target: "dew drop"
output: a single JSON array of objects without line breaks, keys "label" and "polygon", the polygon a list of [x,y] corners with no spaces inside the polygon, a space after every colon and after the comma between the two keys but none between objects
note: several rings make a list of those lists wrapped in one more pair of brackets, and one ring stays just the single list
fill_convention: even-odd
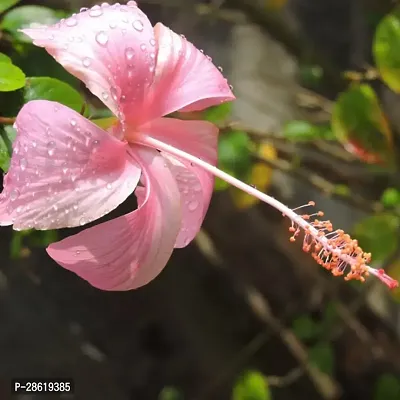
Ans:
[{"label": "dew drop", "polygon": [[71,126],[74,127],[75,127],[77,123],[75,119],[71,119],[70,122]]},{"label": "dew drop", "polygon": [[104,13],[99,5],[94,5],[89,12],[89,15],[92,17],[98,17],[102,15]]},{"label": "dew drop", "polygon": [[26,169],[27,165],[27,160],[25,158],[21,158],[20,161],[20,166],[22,171],[24,171]]},{"label": "dew drop", "polygon": [[78,205],[76,204],[74,204],[73,207],[74,210],[78,210]]},{"label": "dew drop", "polygon": [[48,141],[47,147],[48,151],[47,151],[49,156],[52,156],[53,155],[55,150],[56,144],[54,141],[50,141],[49,143]]},{"label": "dew drop", "polygon": [[218,70],[221,72],[223,72],[223,68],[220,66],[218,66]]},{"label": "dew drop", "polygon": [[154,47],[156,44],[156,43],[155,39],[152,39],[149,41],[150,45]]},{"label": "dew drop", "polygon": [[132,24],[133,28],[136,30],[140,32],[143,31],[144,27],[143,23],[139,20],[135,20]]},{"label": "dew drop", "polygon": [[193,190],[196,192],[200,192],[202,189],[202,187],[200,183],[198,183],[193,186]]},{"label": "dew drop", "polygon": [[76,256],[80,255],[80,251],[78,250],[76,250],[75,255]]},{"label": "dew drop", "polygon": [[111,29],[115,29],[117,27],[117,23],[115,21],[111,21],[109,22],[109,26]]},{"label": "dew drop", "polygon": [[87,7],[83,7],[79,9],[81,10],[80,11],[81,13],[86,11],[89,9]]},{"label": "dew drop", "polygon": [[58,211],[58,206],[57,205],[53,205],[53,207],[52,207],[54,211]]},{"label": "dew drop", "polygon": [[117,101],[118,99],[118,93],[116,88],[115,87],[111,87],[110,90],[111,95],[114,101]]},{"label": "dew drop", "polygon": [[108,42],[108,35],[103,31],[101,31],[97,33],[95,38],[97,42],[98,43],[103,46],[106,46]]},{"label": "dew drop", "polygon": [[68,27],[72,27],[77,25],[78,23],[77,19],[75,17],[72,17],[68,18],[65,22],[65,23]]},{"label": "dew drop", "polygon": [[132,1],[128,1],[127,4],[129,7],[137,7],[137,5],[136,1],[130,0]]},{"label": "dew drop", "polygon": [[188,207],[189,211],[194,211],[198,208],[199,204],[198,201],[194,200],[190,202],[189,201]]},{"label": "dew drop", "polygon": [[102,96],[103,100],[107,101],[109,97],[109,94],[106,92],[102,92]]},{"label": "dew drop", "polygon": [[125,55],[127,60],[132,60],[132,57],[133,59],[135,53],[133,49],[131,47],[127,47],[125,51]]},{"label": "dew drop", "polygon": [[111,190],[112,188],[112,186],[109,182],[106,186],[108,190]]},{"label": "dew drop", "polygon": [[143,42],[140,46],[141,50],[144,51],[146,50],[146,46]]},{"label": "dew drop", "polygon": [[36,141],[32,141],[32,147],[35,148],[37,147],[37,145]]},{"label": "dew drop", "polygon": [[18,190],[19,189],[13,189],[12,191],[11,189],[10,196],[10,200],[13,201],[17,200],[17,198],[18,198],[20,194]]},{"label": "dew drop", "polygon": [[84,67],[88,68],[90,66],[91,62],[90,58],[86,57],[82,60],[84,61],[82,62]]},{"label": "dew drop", "polygon": [[85,218],[82,217],[79,222],[79,223],[81,226],[85,225],[86,221]]},{"label": "dew drop", "polygon": [[234,85],[229,85],[230,90],[232,91],[234,89],[233,86]]}]

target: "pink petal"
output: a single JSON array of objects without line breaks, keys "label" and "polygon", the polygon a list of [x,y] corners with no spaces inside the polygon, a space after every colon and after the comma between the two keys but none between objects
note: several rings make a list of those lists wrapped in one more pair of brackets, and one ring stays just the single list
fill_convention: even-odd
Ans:
[{"label": "pink petal", "polygon": [[142,166],[146,179],[147,192],[144,202],[139,209],[119,218],[101,224],[49,246],[47,251],[52,258],[65,268],[71,270],[94,286],[104,290],[128,290],[137,288],[146,284],[156,277],[165,266],[172,253],[174,244],[179,230],[181,220],[179,192],[174,178],[169,168],[169,164],[157,151],[138,146],[132,146],[132,155]]},{"label": "pink petal", "polygon": [[31,38],[37,46],[44,47],[50,54],[72,74],[84,82],[91,92],[104,102],[120,119],[124,118],[125,111],[129,109],[135,110],[134,115],[130,114],[132,122],[142,114],[140,110],[143,104],[143,99],[153,79],[156,54],[156,45],[153,28],[145,14],[134,3],[129,1],[128,5],[97,6],[73,16],[53,26],[22,30]]},{"label": "pink petal", "polygon": [[159,23],[154,28],[159,50],[157,56],[155,79],[152,89],[151,99],[152,117],[159,117],[178,110],[185,111],[195,111],[219,104],[226,101],[231,101],[235,99],[226,80],[208,57],[201,52],[189,42],[163,25]]},{"label": "pink petal", "polygon": [[4,190],[0,196],[0,225],[7,225],[13,223],[15,229],[49,229],[82,225],[101,217],[117,207],[121,203],[133,192],[140,178],[140,170],[127,155],[127,145],[119,141],[74,111],[58,103],[41,100],[28,102],[18,114],[16,122],[17,136],[13,146],[13,154],[9,171],[4,180]]},{"label": "pink petal", "polygon": [[[197,166],[193,166],[185,160],[170,156],[163,153],[173,164],[172,170],[178,183],[179,188],[182,200],[182,210],[183,216],[181,229],[175,247],[179,248],[184,247],[193,240],[200,229],[209,206],[210,200],[213,192],[214,182],[214,177]],[[204,160],[213,165],[217,164],[217,152],[218,130],[213,124],[203,121],[185,121],[169,118],[161,118],[145,125],[140,128],[140,131],[168,144],[180,149]]]}]

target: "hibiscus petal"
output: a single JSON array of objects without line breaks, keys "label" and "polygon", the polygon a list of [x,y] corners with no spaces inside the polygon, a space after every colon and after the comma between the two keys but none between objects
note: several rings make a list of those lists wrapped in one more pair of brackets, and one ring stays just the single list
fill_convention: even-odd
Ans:
[{"label": "hibiscus petal", "polygon": [[[178,237],[175,246],[179,248],[184,247],[194,239],[200,229],[209,206],[210,200],[213,192],[214,182],[214,176],[200,168],[191,164],[185,160],[162,153],[171,161],[173,165],[172,170],[178,183],[179,188],[182,200],[182,212],[183,216],[181,229]],[[215,166],[217,161],[218,129],[213,124],[203,121],[184,121],[171,118],[161,118],[145,125],[140,128],[140,131],[168,144],[202,159]]]},{"label": "hibiscus petal", "polygon": [[154,82],[150,99],[153,119],[178,110],[185,111],[196,111],[228,101],[234,100],[235,98],[226,80],[210,59],[184,38],[158,22],[154,29],[156,40],[158,44],[158,50]]},{"label": "hibiscus petal", "polygon": [[14,224],[14,229],[49,229],[82,225],[101,217],[117,207],[121,203],[133,192],[139,180],[141,172],[139,167],[133,163],[127,152],[128,146],[113,137],[74,111],[58,103],[41,100],[28,102],[18,114],[16,122],[17,136],[13,146],[13,154],[10,168],[4,180],[4,189],[0,196],[0,225]]},{"label": "hibiscus petal", "polygon": [[75,15],[52,26],[45,26],[34,29],[26,29],[22,31],[33,39],[34,44],[44,48],[61,64],[72,74],[84,82],[91,92],[103,101],[119,118],[123,120],[126,109],[134,109],[136,114],[132,118],[141,115],[140,109],[143,104],[143,99],[153,78],[156,53],[156,45],[153,28],[145,14],[137,7],[135,2],[129,2],[128,5],[98,5],[88,10]]},{"label": "hibiscus petal", "polygon": [[171,172],[169,164],[157,151],[139,146],[132,146],[132,155],[142,167],[145,176],[147,192],[143,204],[136,210],[126,215],[101,224],[49,246],[47,250],[50,256],[63,267],[74,272],[95,287],[105,290],[131,290],[147,284],[159,274],[166,264],[172,253],[181,222],[180,203],[180,195],[174,177]]}]

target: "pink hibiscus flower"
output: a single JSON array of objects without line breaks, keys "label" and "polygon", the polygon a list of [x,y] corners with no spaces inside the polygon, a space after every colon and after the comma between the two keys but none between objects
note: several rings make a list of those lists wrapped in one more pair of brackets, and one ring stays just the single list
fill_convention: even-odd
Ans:
[{"label": "pink hibiscus flower", "polygon": [[195,111],[235,99],[228,84],[211,60],[186,40],[161,24],[153,26],[133,0],[126,4],[94,6],[52,26],[23,30],[37,45],[43,47],[72,74],[81,80],[118,118],[118,122],[106,132],[76,112],[60,104],[47,101],[31,101],[22,108],[16,119],[17,138],[14,143],[10,169],[4,180],[4,189],[0,196],[0,225],[13,225],[14,229],[51,229],[84,225],[101,217],[113,210],[134,192],[138,200],[138,209],[126,215],[85,230],[49,246],[47,250],[50,256],[63,267],[74,272],[94,286],[104,290],[129,290],[145,285],[159,274],[166,264],[174,249],[186,246],[198,233],[208,208],[214,185],[214,175],[219,177],[276,208],[292,220],[293,241],[302,227],[305,232],[304,247],[317,261],[336,275],[343,274],[347,266],[351,267],[347,277],[363,280],[370,272],[392,287],[395,283],[384,272],[375,270],[367,265],[369,257],[342,231],[332,232],[329,222],[309,221],[309,217],[300,216],[276,200],[217,169],[217,128],[210,123],[202,121],[186,121],[162,117],[176,111]]}]

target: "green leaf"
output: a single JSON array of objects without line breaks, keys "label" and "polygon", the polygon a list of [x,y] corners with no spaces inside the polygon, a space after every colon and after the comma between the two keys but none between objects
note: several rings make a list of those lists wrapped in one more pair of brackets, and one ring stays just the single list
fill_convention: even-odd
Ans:
[{"label": "green leaf", "polygon": [[232,109],[232,104],[231,102],[221,103],[220,105],[208,108],[203,114],[203,118],[208,121],[212,122],[215,124],[219,124],[227,120],[229,117],[231,113]]},{"label": "green leaf", "polygon": [[8,9],[14,6],[22,0],[1,0],[0,7],[0,14],[7,10]]},{"label": "green leaf", "polygon": [[158,397],[158,400],[183,400],[183,396],[181,392],[177,389],[173,387],[165,387],[161,392]]},{"label": "green leaf", "polygon": [[24,91],[24,98],[25,102],[39,99],[59,102],[60,103],[79,112],[81,111],[84,103],[84,99],[79,92],[66,83],[54,78],[46,77],[31,77],[26,79],[26,85]]},{"label": "green leaf", "polygon": [[283,133],[284,137],[292,141],[299,141],[326,140],[330,140],[334,139],[334,135],[331,130],[329,126],[320,125],[320,126],[312,124],[306,121],[300,120],[289,121],[283,128]]},{"label": "green leaf", "polygon": [[65,15],[65,13],[61,11],[57,11],[47,7],[31,5],[17,7],[6,14],[0,24],[0,28],[9,31],[10,33],[17,41],[30,43],[32,39],[17,30],[24,28],[28,28],[40,24],[48,25],[53,24]]},{"label": "green leaf", "polygon": [[387,188],[383,193],[381,197],[381,202],[385,207],[390,208],[400,205],[400,192],[398,189],[394,188]]},{"label": "green leaf", "polygon": [[393,375],[389,374],[385,374],[380,376],[375,385],[374,391],[374,395],[373,400],[398,400],[400,397],[400,382],[399,378],[398,378]]},{"label": "green leaf", "polygon": [[318,337],[321,331],[321,325],[317,323],[312,319],[308,316],[304,315],[306,316],[301,316],[295,319],[292,324],[292,328],[295,334],[299,339],[304,340],[309,340]]},{"label": "green leaf", "polygon": [[220,136],[218,147],[219,160],[218,165],[222,170],[231,172],[235,177],[242,178],[246,177],[250,173],[251,167],[251,157],[252,143],[248,135],[242,131],[231,131]]},{"label": "green leaf", "polygon": [[5,53],[0,53],[0,63],[12,63],[12,62],[11,58],[4,54]]},{"label": "green leaf", "polygon": [[105,130],[106,130],[109,128],[119,120],[115,117],[108,117],[106,118],[93,119],[92,122],[101,128]]},{"label": "green leaf", "polygon": [[260,372],[256,371],[247,371],[237,382],[233,390],[232,400],[271,400],[271,394],[267,383],[264,376]]},{"label": "green leaf", "polygon": [[33,247],[39,247],[43,248],[48,246],[50,244],[58,240],[58,232],[55,230],[48,230],[46,231],[32,231],[32,233],[29,237],[29,245]]},{"label": "green leaf", "polygon": [[381,109],[377,96],[372,87],[366,84],[355,84],[339,96],[334,106],[331,120],[333,131],[338,140],[342,142],[347,150],[366,162],[373,163],[391,164],[393,160],[392,138],[392,134],[385,116]]},{"label": "green leaf", "polygon": [[329,375],[332,375],[334,371],[335,360],[334,359],[334,353],[331,345],[327,343],[319,343],[309,349],[309,359],[310,363],[314,364],[319,370]]},{"label": "green leaf", "polygon": [[25,84],[25,74],[16,66],[8,62],[0,62],[0,92],[7,92],[16,90],[22,88]]},{"label": "green leaf", "polygon": [[7,172],[9,167],[12,151],[12,144],[15,139],[16,135],[16,131],[13,127],[9,126],[0,127],[0,168],[5,172]]},{"label": "green leaf", "polygon": [[400,8],[397,8],[395,11],[389,14],[381,21],[376,30],[373,45],[373,52],[376,64],[381,76],[386,84],[395,92],[400,93]]},{"label": "green leaf", "polygon": [[398,237],[397,231],[399,227],[399,217],[389,214],[381,214],[368,217],[364,219],[355,226],[354,231],[354,236],[359,242],[364,251],[372,253],[373,261],[382,261],[392,253],[394,252],[397,246],[399,238]]}]

